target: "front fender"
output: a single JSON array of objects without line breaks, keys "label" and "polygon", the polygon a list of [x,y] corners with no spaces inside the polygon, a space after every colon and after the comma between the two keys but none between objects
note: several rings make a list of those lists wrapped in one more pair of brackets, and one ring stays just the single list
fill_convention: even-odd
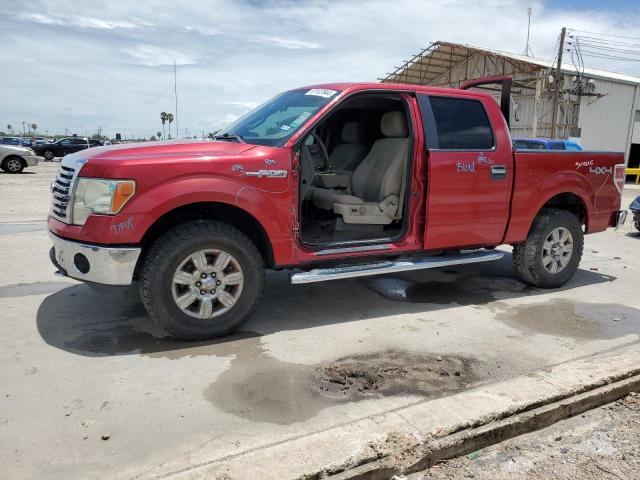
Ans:
[{"label": "front fender", "polygon": [[146,192],[135,200],[127,210],[130,214],[145,213],[146,217],[137,228],[135,233],[136,241],[139,241],[147,230],[158,218],[175,209],[190,204],[204,202],[216,202],[236,206],[251,214],[263,227],[268,234],[278,237],[283,220],[288,219],[288,209],[282,212],[282,199],[272,193],[249,188],[242,182],[228,177],[207,177],[198,177],[180,178],[157,186]]},{"label": "front fender", "polygon": [[273,189],[255,188],[244,177],[216,176],[209,174],[178,177],[159,184],[135,196],[122,212],[115,216],[99,215],[91,215],[83,227],[64,224],[53,219],[49,221],[49,228],[59,236],[100,244],[138,244],[151,226],[161,217],[174,209],[195,203],[214,202],[236,206],[254,217],[263,228],[272,244],[277,263],[282,264],[290,262],[291,240],[291,179],[282,179],[286,188]]}]

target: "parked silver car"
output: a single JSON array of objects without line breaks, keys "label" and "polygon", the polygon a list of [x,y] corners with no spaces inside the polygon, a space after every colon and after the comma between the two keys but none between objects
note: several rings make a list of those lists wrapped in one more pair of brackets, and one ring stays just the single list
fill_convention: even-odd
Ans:
[{"label": "parked silver car", "polygon": [[18,173],[22,172],[24,168],[37,165],[39,161],[39,158],[32,149],[26,147],[10,145],[4,145],[0,144],[0,168],[7,173]]}]

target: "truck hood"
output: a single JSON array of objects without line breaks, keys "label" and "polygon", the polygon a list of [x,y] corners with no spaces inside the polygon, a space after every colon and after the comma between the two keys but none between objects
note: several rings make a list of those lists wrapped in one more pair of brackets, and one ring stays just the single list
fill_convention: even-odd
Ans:
[{"label": "truck hood", "polygon": [[180,157],[187,159],[191,157],[201,158],[206,157],[227,157],[240,154],[256,147],[254,145],[230,141],[196,140],[175,140],[177,141],[145,142],[112,145],[101,147],[96,147],[81,151],[71,155],[86,160],[120,160],[152,158],[156,160],[164,158],[170,159]]}]

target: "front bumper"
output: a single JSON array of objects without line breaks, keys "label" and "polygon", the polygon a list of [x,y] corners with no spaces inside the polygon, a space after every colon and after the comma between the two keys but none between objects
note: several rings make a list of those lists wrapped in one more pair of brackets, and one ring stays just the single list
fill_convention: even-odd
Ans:
[{"label": "front bumper", "polygon": [[627,218],[627,214],[628,214],[627,210],[621,210],[616,212],[615,217],[614,223],[615,229],[616,231],[620,229],[625,223]]},{"label": "front bumper", "polygon": [[141,248],[131,247],[111,247],[88,244],[67,240],[49,232],[53,245],[51,259],[54,264],[59,270],[61,274],[80,280],[108,285],[126,286],[132,283],[134,271],[141,252]]},{"label": "front bumper", "polygon": [[31,167],[32,166],[37,166],[39,162],[39,157],[34,155],[29,155],[31,156],[24,156],[22,157],[25,161],[27,165],[27,166]]}]

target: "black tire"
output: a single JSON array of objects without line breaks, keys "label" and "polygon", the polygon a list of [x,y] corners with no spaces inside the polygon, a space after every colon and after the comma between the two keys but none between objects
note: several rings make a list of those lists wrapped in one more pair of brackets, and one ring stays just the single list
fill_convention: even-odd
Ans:
[{"label": "black tire", "polygon": [[55,157],[55,155],[53,151],[49,150],[45,150],[43,154],[43,158],[44,157],[46,161],[53,161],[53,160]]},{"label": "black tire", "polygon": [[635,228],[640,232],[640,213],[636,214],[634,214],[634,220],[633,218]]},{"label": "black tire", "polygon": [[[555,209],[543,209],[535,219],[525,242],[514,246],[513,251],[513,266],[520,277],[526,282],[537,287],[546,288],[556,288],[565,284],[575,273],[580,262],[583,251],[584,236],[581,223],[575,215],[567,211]],[[557,228],[567,229],[571,234],[573,242],[573,249],[570,259],[564,268],[556,273],[551,273],[543,264],[543,245],[550,234]]]},{"label": "black tire", "polygon": [[[153,320],[173,336],[185,340],[203,340],[227,335],[238,329],[252,313],[262,295],[264,284],[264,264],[263,259],[255,245],[248,237],[238,230],[227,224],[214,221],[193,221],[181,224],[168,231],[156,240],[146,255],[140,274],[139,291],[142,302]],[[183,260],[195,252],[206,249],[218,249],[230,253],[241,267],[243,278],[243,286],[235,304],[226,312],[217,317],[209,319],[196,318],[185,313],[177,305],[173,295],[172,282],[174,273]]]},{"label": "black tire", "polygon": [[21,173],[24,169],[26,165],[24,160],[22,158],[15,156],[11,156],[4,159],[1,166],[2,170],[8,173],[13,174]]}]

